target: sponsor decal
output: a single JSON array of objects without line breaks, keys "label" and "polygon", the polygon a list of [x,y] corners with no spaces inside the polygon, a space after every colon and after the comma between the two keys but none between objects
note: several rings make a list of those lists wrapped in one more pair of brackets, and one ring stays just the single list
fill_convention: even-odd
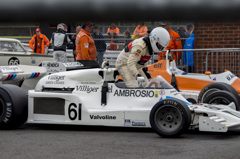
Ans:
[{"label": "sponsor decal", "polygon": [[212,79],[214,80],[212,81],[216,81],[216,77]]},{"label": "sponsor decal", "polygon": [[[79,40],[76,40],[76,43],[79,44]],[[79,37],[80,37],[80,36],[79,35]]]},{"label": "sponsor decal", "polygon": [[64,82],[65,76],[54,75],[50,75],[49,77],[48,75],[48,82],[47,80],[46,84],[64,84]]},{"label": "sponsor decal", "polygon": [[32,64],[35,64],[37,62],[34,60],[32,60]]},{"label": "sponsor decal", "polygon": [[6,123],[7,123],[12,115],[12,104],[10,103],[6,103],[7,107],[6,108],[6,115],[4,120],[2,121]]},{"label": "sponsor decal", "polygon": [[[186,104],[188,105],[192,105],[188,102],[184,101],[180,99],[182,101]],[[175,97],[167,96],[166,95],[166,99],[170,99]]]},{"label": "sponsor decal", "polygon": [[155,94],[154,91],[150,90],[130,90],[118,89],[116,90],[115,91],[114,96],[129,97],[154,97]]},{"label": "sponsor decal", "polygon": [[155,98],[158,98],[159,95],[159,91],[155,91]]},{"label": "sponsor decal", "polygon": [[161,90],[159,91],[160,95],[165,95],[165,91],[163,90]]},{"label": "sponsor decal", "polygon": [[90,119],[97,120],[95,119],[100,120],[116,120],[116,116],[104,115],[103,116],[99,115],[89,115],[90,117]]},{"label": "sponsor decal", "polygon": [[94,92],[98,92],[96,91],[100,88],[98,87],[92,87],[85,85],[79,85],[81,86],[76,86],[76,91],[81,91],[89,93]]},{"label": "sponsor decal", "polygon": [[84,43],[84,48],[88,48],[89,46],[89,44],[88,43]]},{"label": "sponsor decal", "polygon": [[49,77],[48,75],[48,80],[56,80],[57,81],[64,80],[65,76],[63,75],[64,76],[54,75],[50,75]]},{"label": "sponsor decal", "polygon": [[15,72],[24,72],[17,66],[0,66],[0,70],[4,73]]},{"label": "sponsor decal", "polygon": [[161,68],[162,67],[162,63],[158,63],[160,64],[154,64],[154,68]]},{"label": "sponsor decal", "polygon": [[87,81],[85,82],[81,82],[81,84],[96,84],[96,82],[91,81]]},{"label": "sponsor decal", "polygon": [[142,51],[138,49],[137,52],[138,53],[140,54],[141,52]]},{"label": "sponsor decal", "polygon": [[132,126],[146,126],[146,125],[145,121],[132,121]]},{"label": "sponsor decal", "polygon": [[155,34],[151,37],[155,40],[157,35]]},{"label": "sponsor decal", "polygon": [[12,73],[8,74],[8,77],[4,80],[8,81],[6,80],[12,80],[16,78],[17,74],[15,73]]},{"label": "sponsor decal", "polygon": [[171,90],[173,91],[170,91],[170,93],[174,93],[178,91],[175,90]]},{"label": "sponsor decal", "polygon": [[55,62],[48,62],[47,65],[47,67],[59,67],[59,63]]},{"label": "sponsor decal", "polygon": [[131,120],[129,119],[125,119],[125,124],[123,125],[128,126],[132,125],[131,124]]},{"label": "sponsor decal", "polygon": [[231,73],[227,75],[226,78],[229,82],[230,81],[235,77],[235,75]]},{"label": "sponsor decal", "polygon": [[138,53],[134,53],[136,54],[134,55],[139,57],[139,54]]},{"label": "sponsor decal", "polygon": [[150,56],[141,56],[141,57],[140,61],[145,62],[150,61],[148,60],[152,57]]},{"label": "sponsor decal", "polygon": [[33,72],[29,78],[29,79],[38,77],[40,74],[40,72]]},{"label": "sponsor decal", "polygon": [[125,126],[133,127],[136,126],[146,126],[146,122],[144,121],[137,120],[125,119],[124,127]]},{"label": "sponsor decal", "polygon": [[170,38],[172,41],[173,37],[173,36],[171,36]]},{"label": "sponsor decal", "polygon": [[67,67],[73,67],[80,66],[84,66],[82,63],[78,62],[69,62],[65,63],[62,63]]},{"label": "sponsor decal", "polygon": [[180,41],[180,39],[175,39],[175,41]]}]

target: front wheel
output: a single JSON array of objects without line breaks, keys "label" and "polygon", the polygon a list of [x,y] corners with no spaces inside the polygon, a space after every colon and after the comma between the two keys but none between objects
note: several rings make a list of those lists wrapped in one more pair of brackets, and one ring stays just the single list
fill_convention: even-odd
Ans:
[{"label": "front wheel", "polygon": [[214,92],[209,95],[204,99],[203,103],[214,104],[218,105],[219,104],[223,105],[227,105],[231,103],[232,101],[235,105],[235,110],[239,110],[240,109],[239,107],[239,103],[237,99],[232,93],[225,91],[216,91],[218,92]]},{"label": "front wheel", "polygon": [[238,94],[236,90],[230,85],[222,82],[216,82],[218,83],[213,83],[206,86],[200,91],[198,98],[198,103],[203,103],[203,102],[207,96],[209,96],[211,93],[216,92],[222,90],[227,91],[233,94],[237,99],[240,104],[240,99]]},{"label": "front wheel", "polygon": [[150,123],[153,130],[159,135],[163,137],[175,137],[179,136],[183,133],[189,128],[191,121],[191,113],[188,107],[185,103],[180,100],[176,99],[166,99],[157,103],[152,109],[150,113]]}]

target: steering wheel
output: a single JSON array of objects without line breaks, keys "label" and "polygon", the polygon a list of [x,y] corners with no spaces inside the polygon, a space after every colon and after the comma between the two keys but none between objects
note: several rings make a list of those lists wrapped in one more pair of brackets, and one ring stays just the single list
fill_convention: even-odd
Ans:
[{"label": "steering wheel", "polygon": [[108,69],[109,67],[109,61],[104,61],[102,64],[101,68],[103,69],[104,68]]},{"label": "steering wheel", "polygon": [[156,82],[152,82],[148,85],[148,87],[152,87],[154,85],[156,86],[153,88],[157,88],[158,87],[158,83]]}]

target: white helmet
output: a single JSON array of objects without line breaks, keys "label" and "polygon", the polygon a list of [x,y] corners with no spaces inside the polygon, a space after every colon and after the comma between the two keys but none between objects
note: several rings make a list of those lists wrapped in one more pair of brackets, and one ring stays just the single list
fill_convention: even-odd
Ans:
[{"label": "white helmet", "polygon": [[66,24],[62,23],[61,23],[57,25],[57,30],[59,31],[63,31],[67,32],[68,28]]},{"label": "white helmet", "polygon": [[149,37],[152,49],[153,49],[153,52],[159,52],[166,48],[168,45],[170,41],[170,36],[167,30],[161,27],[157,27],[153,29],[149,35]]}]

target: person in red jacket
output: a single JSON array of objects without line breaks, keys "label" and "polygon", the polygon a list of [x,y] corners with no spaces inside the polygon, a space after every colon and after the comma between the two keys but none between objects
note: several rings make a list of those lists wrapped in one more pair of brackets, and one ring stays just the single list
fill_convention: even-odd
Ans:
[{"label": "person in red jacket", "polygon": [[76,38],[76,60],[83,64],[86,67],[90,68],[94,68],[99,67],[99,64],[97,62],[97,57],[96,59],[97,52],[95,44],[93,39],[90,33],[94,24],[92,22],[88,21],[89,22],[84,22],[84,25],[83,23],[82,28],[78,34]]},{"label": "person in red jacket", "polygon": [[39,28],[37,28],[36,31],[36,33],[32,38],[29,43],[29,47],[33,50],[33,53],[37,53],[44,54],[46,53],[45,50],[49,45],[50,43],[48,38],[43,34],[42,35]]},{"label": "person in red jacket", "polygon": [[[112,22],[111,27],[108,28],[107,33],[110,37],[112,39],[118,38],[117,37],[119,34],[119,28],[116,27],[115,23],[113,23]],[[110,41],[110,46],[106,49],[109,50],[117,50],[118,44],[117,46],[117,41]]]},{"label": "person in red jacket", "polygon": [[[179,34],[171,29],[170,24],[169,22],[162,22],[160,25],[168,31],[170,36],[170,41],[168,45],[165,49],[166,50],[182,49],[181,39],[179,35]],[[180,52],[173,52],[173,56],[176,63],[177,63],[177,61],[180,57],[182,53],[183,52],[178,51]],[[159,55],[159,60],[162,60],[165,56],[165,52],[160,52]]]}]

